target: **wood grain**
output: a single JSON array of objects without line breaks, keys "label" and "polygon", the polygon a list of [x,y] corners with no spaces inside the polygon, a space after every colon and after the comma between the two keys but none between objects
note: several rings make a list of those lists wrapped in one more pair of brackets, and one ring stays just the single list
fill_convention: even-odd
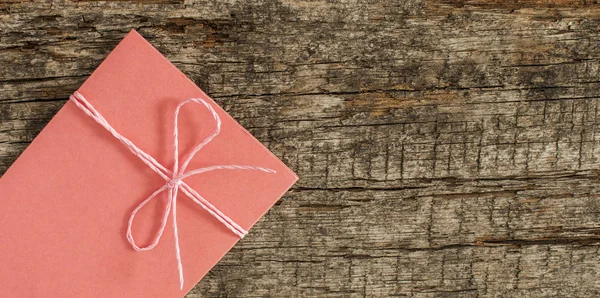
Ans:
[{"label": "wood grain", "polygon": [[393,0],[297,1],[187,1],[116,2],[16,1],[0,3],[0,173],[6,169],[129,29],[137,29],[300,176],[299,182],[187,297],[597,297],[600,291],[600,155],[598,110],[600,95],[600,7],[589,1],[397,1]]}]

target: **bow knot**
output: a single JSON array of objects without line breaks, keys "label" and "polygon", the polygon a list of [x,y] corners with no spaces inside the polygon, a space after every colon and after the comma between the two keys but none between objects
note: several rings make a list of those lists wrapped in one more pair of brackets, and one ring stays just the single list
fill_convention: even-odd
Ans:
[{"label": "bow knot", "polygon": [[[180,280],[180,289],[183,289],[184,279],[180,251],[177,221],[177,196],[180,191],[218,220],[242,239],[247,231],[205,199],[186,183],[182,180],[188,177],[216,170],[250,170],[276,174],[276,171],[268,168],[244,165],[215,165],[195,169],[186,172],[187,167],[194,156],[215,137],[220,133],[221,125],[221,120],[218,114],[211,105],[201,98],[190,98],[178,104],[175,110],[174,117],[173,143],[174,147],[174,165],[172,170],[168,169],[115,130],[108,122],[78,91],[69,97],[72,102],[86,114],[103,127],[130,150],[138,158],[167,182],[159,188],[137,206],[133,210],[128,221],[127,233],[126,237],[134,250],[139,251],[152,250],[158,243],[165,230],[169,215],[171,215],[174,234],[174,240]],[[216,129],[200,143],[194,147],[192,151],[180,165],[179,161],[178,120],[179,112],[182,106],[191,102],[196,103],[206,108],[211,113],[216,124]],[[157,196],[166,191],[167,193],[167,200],[159,229],[149,245],[140,247],[136,243],[132,233],[132,225],[137,212]]]},{"label": "bow knot", "polygon": [[171,189],[178,187],[182,184],[182,179],[177,177],[172,179],[168,181],[167,181],[166,185]]}]

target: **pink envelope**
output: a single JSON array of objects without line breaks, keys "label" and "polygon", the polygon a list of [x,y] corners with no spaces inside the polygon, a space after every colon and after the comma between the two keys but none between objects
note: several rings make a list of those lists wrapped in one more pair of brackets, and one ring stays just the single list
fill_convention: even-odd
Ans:
[{"label": "pink envelope", "polygon": [[[107,131],[69,100],[0,180],[0,296],[9,298],[60,297],[183,297],[241,238],[181,192],[177,195],[177,221],[181,261],[185,281],[181,291],[179,277],[171,215],[161,240],[153,250],[136,252],[126,238],[128,220],[134,208],[166,182]],[[185,178],[185,182],[236,223],[247,230],[296,182],[297,176],[253,137],[162,55],[135,31],[131,31],[81,87],[79,91],[117,131],[170,170],[174,163],[173,149],[174,112],[177,104],[189,98],[201,98],[213,107],[222,121],[221,132],[198,152],[189,164],[189,170],[216,165],[248,165],[272,169],[275,173],[247,170],[216,170]],[[190,104],[182,108],[179,117],[179,139],[181,159],[215,130],[216,121],[210,111],[202,105]],[[168,198],[166,190],[139,211],[133,223],[133,235],[140,246],[148,244],[159,228]]]}]

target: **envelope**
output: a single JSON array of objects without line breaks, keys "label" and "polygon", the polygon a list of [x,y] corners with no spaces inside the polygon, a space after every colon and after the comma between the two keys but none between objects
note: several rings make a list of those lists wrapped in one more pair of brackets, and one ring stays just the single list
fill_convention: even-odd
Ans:
[{"label": "envelope", "polygon": [[[126,237],[129,219],[133,210],[147,197],[165,184],[165,180],[137,157],[124,145],[69,100],[0,179],[0,296],[5,297],[79,297],[182,297],[241,239],[214,216],[180,192],[177,198],[177,233],[180,249],[180,258],[185,279],[181,290],[176,255],[175,234],[170,216],[160,242],[152,250],[135,251]],[[216,170],[185,178],[185,183],[244,229],[250,229],[293,184],[298,179],[296,175],[135,31],[131,31],[118,45],[78,90],[115,130],[168,169],[174,166],[174,112],[179,103],[189,98],[199,98],[212,107],[222,123],[220,132],[193,157],[187,169],[209,167],[215,165],[247,165],[272,169],[273,172],[241,170]],[[215,131],[216,121],[210,110],[200,104],[182,106],[178,119],[179,151],[183,157]],[[140,246],[149,244],[160,228],[168,197],[166,190],[138,211],[132,225],[132,234]]]}]

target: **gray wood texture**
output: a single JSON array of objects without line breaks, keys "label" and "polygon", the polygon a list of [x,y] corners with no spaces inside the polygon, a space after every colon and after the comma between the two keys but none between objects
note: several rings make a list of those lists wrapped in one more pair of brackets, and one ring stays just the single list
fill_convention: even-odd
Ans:
[{"label": "gray wood texture", "polygon": [[300,181],[210,273],[186,297],[597,297],[600,293],[600,155],[598,110],[600,95],[600,7],[589,1],[497,1],[345,0],[341,1],[271,0],[93,2],[0,0],[0,174],[6,169],[129,29],[135,28],[300,176]]}]

